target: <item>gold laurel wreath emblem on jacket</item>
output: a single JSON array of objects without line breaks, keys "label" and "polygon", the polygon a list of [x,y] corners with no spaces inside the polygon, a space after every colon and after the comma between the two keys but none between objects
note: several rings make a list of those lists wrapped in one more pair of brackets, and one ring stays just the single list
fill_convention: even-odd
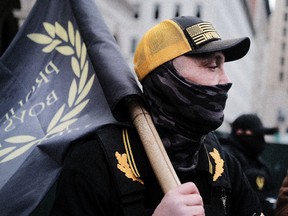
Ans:
[{"label": "gold laurel wreath emblem on jacket", "polygon": [[214,159],[215,164],[216,164],[214,173],[213,177],[213,181],[217,181],[217,179],[221,176],[224,171],[224,161],[221,157],[217,149],[214,148],[212,152],[209,152],[210,156]]},{"label": "gold laurel wreath emblem on jacket", "polygon": [[133,181],[137,181],[141,183],[141,184],[145,184],[144,183],[140,178],[140,174],[137,168],[134,158],[132,150],[130,143],[128,132],[126,128],[122,130],[122,136],[123,142],[125,149],[126,153],[122,154],[121,154],[118,152],[115,153],[115,155],[118,161],[117,168],[123,172],[124,174],[125,172],[125,176],[133,180]]},{"label": "gold laurel wreath emblem on jacket", "polygon": [[140,179],[135,176],[128,162],[127,155],[126,153],[122,154],[121,154],[118,152],[116,152],[115,155],[118,161],[117,168],[123,172],[127,178],[134,180],[132,181],[137,181],[141,183],[142,184],[144,184],[144,182]]},{"label": "gold laurel wreath emblem on jacket", "polygon": [[[67,100],[56,112],[52,118],[43,137],[38,138],[29,134],[23,134],[7,138],[3,141],[15,146],[0,149],[0,157],[5,157],[0,160],[0,164],[12,160],[26,152],[32,147],[40,143],[48,137],[55,135],[63,131],[78,120],[77,116],[87,105],[90,99],[86,98],[91,89],[95,79],[95,73],[89,78],[88,76],[89,66],[87,58],[87,49],[85,43],[81,41],[81,37],[79,31],[73,27],[72,21],[68,21],[68,28],[67,32],[56,20],[55,25],[47,22],[43,22],[44,30],[45,28],[47,34],[35,33],[28,34],[27,37],[35,43],[46,46],[41,51],[45,53],[49,53],[55,50],[64,56],[71,56],[71,67],[75,77],[72,81],[69,90]],[[19,148],[15,147],[20,144],[25,144]]]}]

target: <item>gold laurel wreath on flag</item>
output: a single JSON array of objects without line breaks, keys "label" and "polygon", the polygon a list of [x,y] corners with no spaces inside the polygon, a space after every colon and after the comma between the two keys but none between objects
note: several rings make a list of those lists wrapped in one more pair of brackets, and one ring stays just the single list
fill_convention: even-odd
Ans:
[{"label": "gold laurel wreath on flag", "polygon": [[[39,138],[29,135],[21,135],[10,137],[4,140],[6,142],[14,145],[15,146],[3,148],[0,152],[0,157],[6,156],[0,161],[0,164],[11,160],[23,154],[33,146],[36,145],[46,138],[63,131],[78,120],[77,116],[87,105],[89,101],[86,97],[91,89],[95,79],[95,74],[88,78],[89,67],[87,57],[87,51],[85,43],[81,41],[81,37],[79,31],[74,29],[72,22],[68,20],[68,32],[56,21],[54,25],[45,21],[43,24],[44,28],[48,34],[34,33],[29,34],[26,36],[34,42],[45,46],[41,51],[48,54],[54,50],[65,56],[71,56],[71,67],[76,78],[73,79],[70,88],[67,103],[63,104],[53,116],[47,128],[45,137]],[[17,145],[24,144],[25,145],[17,149]]]}]

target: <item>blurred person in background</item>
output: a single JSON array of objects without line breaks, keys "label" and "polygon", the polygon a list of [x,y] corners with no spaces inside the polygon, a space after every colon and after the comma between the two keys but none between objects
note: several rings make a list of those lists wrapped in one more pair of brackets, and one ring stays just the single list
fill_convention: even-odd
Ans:
[{"label": "blurred person in background", "polygon": [[238,159],[251,185],[258,195],[262,205],[264,214],[270,216],[274,215],[275,204],[277,196],[277,193],[273,179],[271,171],[267,163],[261,158],[261,154],[265,148],[266,144],[265,137],[263,136],[270,134],[270,135],[274,134],[279,130],[276,128],[268,128],[264,127],[259,117],[255,114],[244,114],[237,117],[231,125],[231,133],[224,135],[219,135],[219,140],[225,150],[229,152]]}]

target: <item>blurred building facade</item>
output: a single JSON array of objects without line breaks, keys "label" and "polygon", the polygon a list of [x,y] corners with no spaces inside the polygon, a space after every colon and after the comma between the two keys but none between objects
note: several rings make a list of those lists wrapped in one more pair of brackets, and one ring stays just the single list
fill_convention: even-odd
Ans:
[{"label": "blurred building facade", "polygon": [[[227,38],[248,36],[251,40],[251,47],[248,55],[236,62],[227,63],[225,67],[227,73],[233,83],[226,106],[225,117],[225,121],[220,130],[229,130],[229,123],[242,113],[253,112],[258,113],[265,124],[273,126],[280,121],[283,125],[284,120],[287,113],[288,75],[288,68],[285,72],[285,56],[288,57],[287,49],[283,52],[285,45],[284,45],[286,31],[285,24],[287,16],[287,4],[288,0],[276,0],[283,3],[277,3],[273,19],[270,20],[270,12],[268,0],[237,0],[233,1],[229,0],[180,0],[151,0],[147,1],[137,0],[95,0],[107,24],[120,47],[122,53],[125,59],[133,71],[133,55],[137,44],[146,30],[155,24],[164,19],[182,15],[191,15],[200,17],[204,20],[211,21],[223,39]],[[21,8],[14,11],[15,16],[19,19],[20,26],[36,0],[20,0]],[[272,28],[271,34],[269,31],[270,24]],[[281,14],[278,10],[282,10]]]},{"label": "blurred building facade", "polygon": [[276,124],[279,126],[282,137],[282,141],[288,143],[287,131],[288,127],[288,0],[276,0],[274,11],[271,15],[270,24],[269,42],[270,42],[269,50],[267,51],[268,59],[266,67],[266,75],[263,81],[264,90],[261,97],[262,99],[261,104],[263,107],[258,109],[263,117],[264,122],[268,124]]}]

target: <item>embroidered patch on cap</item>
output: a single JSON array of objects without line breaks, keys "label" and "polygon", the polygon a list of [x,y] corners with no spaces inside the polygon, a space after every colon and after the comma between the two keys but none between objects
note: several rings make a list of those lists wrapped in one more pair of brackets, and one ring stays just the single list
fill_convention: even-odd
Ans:
[{"label": "embroidered patch on cap", "polygon": [[212,40],[219,39],[221,39],[220,35],[218,34],[214,28],[211,23],[207,22],[201,22],[203,23],[196,24],[185,29],[190,36],[193,41],[196,45],[197,46]]}]

